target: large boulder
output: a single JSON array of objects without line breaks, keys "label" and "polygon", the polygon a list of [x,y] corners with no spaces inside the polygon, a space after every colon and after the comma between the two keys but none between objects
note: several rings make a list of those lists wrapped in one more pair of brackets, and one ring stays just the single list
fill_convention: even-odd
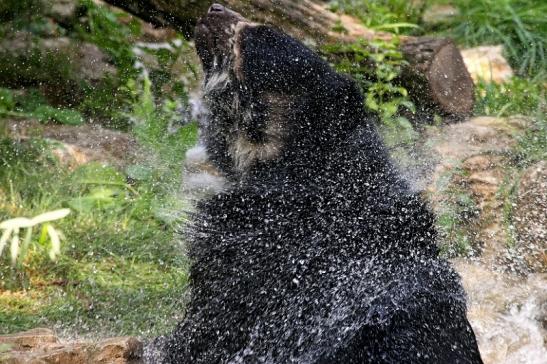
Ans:
[{"label": "large boulder", "polygon": [[28,363],[39,364],[86,364],[90,363],[107,364],[136,364],[141,363],[143,344],[137,339],[133,337],[120,337],[105,339],[97,342],[83,341],[66,342],[57,337],[52,330],[40,328],[18,333],[0,336],[0,362],[8,364],[24,364]]},{"label": "large boulder", "polygon": [[541,161],[527,168],[522,174],[518,188],[516,201],[513,212],[513,219],[517,236],[516,247],[529,269],[535,272],[547,273],[547,161]]},{"label": "large boulder", "polygon": [[141,160],[142,153],[135,139],[131,134],[105,128],[99,125],[88,123],[84,125],[74,126],[49,124],[43,125],[33,120],[17,120],[6,120],[6,131],[11,138],[23,141],[39,136],[56,142],[53,153],[62,164],[70,168],[75,168],[85,163],[96,162],[107,164],[122,168]]}]

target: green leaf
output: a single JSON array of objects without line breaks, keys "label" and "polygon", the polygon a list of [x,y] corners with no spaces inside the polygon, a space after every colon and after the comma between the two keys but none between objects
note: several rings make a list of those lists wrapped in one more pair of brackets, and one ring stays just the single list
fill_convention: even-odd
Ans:
[{"label": "green leaf", "polygon": [[374,96],[372,93],[368,93],[366,99],[366,106],[370,109],[374,111],[378,111],[379,107],[378,104],[374,98]]},{"label": "green leaf", "polygon": [[119,190],[102,187],[100,187],[91,190],[90,194],[72,199],[68,203],[68,205],[75,210],[88,213],[95,209],[99,208],[100,209],[107,208],[113,205],[118,201],[118,197],[120,194]]},{"label": "green leaf", "polygon": [[36,108],[31,114],[31,115],[37,119],[42,123],[55,122],[66,125],[79,125],[84,123],[84,119],[80,113],[74,110],[65,109],[61,109],[55,108],[47,105],[43,105]]}]

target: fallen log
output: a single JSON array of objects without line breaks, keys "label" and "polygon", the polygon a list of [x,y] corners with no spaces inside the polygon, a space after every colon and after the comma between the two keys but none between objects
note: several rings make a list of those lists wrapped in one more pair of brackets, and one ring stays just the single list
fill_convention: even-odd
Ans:
[{"label": "fallen log", "polygon": [[[473,82],[466,68],[460,53],[454,42],[446,38],[416,37],[400,37],[400,49],[408,65],[403,71],[399,82],[408,90],[419,111],[431,114],[436,113],[443,115],[461,117],[471,113],[474,103],[474,89]],[[352,42],[358,39],[390,41],[393,37],[390,33],[374,31],[363,26],[360,21],[350,16],[331,12],[325,3],[317,0],[224,0],[224,4],[255,21],[275,25],[304,42],[318,46],[340,42]],[[108,3],[120,7],[137,16],[158,26],[170,26],[191,38],[193,26],[197,18],[206,11],[210,3],[196,0],[104,0]],[[334,31],[340,25],[344,26],[345,32]]]}]

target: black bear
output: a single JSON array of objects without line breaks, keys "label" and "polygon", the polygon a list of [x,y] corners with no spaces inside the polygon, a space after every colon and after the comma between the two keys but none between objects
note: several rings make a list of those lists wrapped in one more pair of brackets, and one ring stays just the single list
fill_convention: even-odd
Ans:
[{"label": "black bear", "polygon": [[203,125],[202,137],[210,160],[221,170],[227,181],[225,189],[199,202],[186,233],[191,261],[191,294],[185,318],[170,336],[156,341],[158,355],[150,361],[171,363],[482,363],[475,338],[466,316],[466,298],[457,273],[438,255],[433,215],[417,193],[412,191],[393,165],[375,128],[377,116],[364,110],[361,92],[352,80],[335,72],[325,61],[298,41],[271,27],[253,23],[221,5],[214,4],[196,26],[196,46],[205,72],[204,101],[209,109],[209,121]]}]

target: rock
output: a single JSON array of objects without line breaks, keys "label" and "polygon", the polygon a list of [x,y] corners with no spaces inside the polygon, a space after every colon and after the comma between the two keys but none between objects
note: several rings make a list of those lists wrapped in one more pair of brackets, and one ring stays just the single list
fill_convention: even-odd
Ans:
[{"label": "rock", "polygon": [[[523,133],[528,125],[528,120],[521,118],[476,117],[465,122],[431,129],[427,138],[431,152],[437,159],[433,174],[427,184],[428,196],[435,211],[440,215],[449,211],[457,211],[458,198],[462,195],[472,200],[472,206],[465,208],[471,212],[466,212],[466,221],[458,225],[467,242],[472,249],[471,253],[480,253],[480,259],[486,265],[500,269],[522,270],[522,265],[510,247],[513,236],[507,226],[505,206],[505,196],[500,192],[507,182],[507,175],[511,162],[508,156],[516,144],[515,136]],[[451,193],[455,190],[456,194]]]},{"label": "rock", "polygon": [[41,0],[46,3],[45,5],[46,15],[54,20],[59,23],[64,25],[68,25],[73,23],[77,16],[76,12],[78,3],[74,0]]},{"label": "rock", "polygon": [[94,84],[102,80],[108,76],[114,76],[117,72],[116,68],[109,63],[109,57],[94,44],[84,42],[80,44],[74,56],[79,68],[83,75],[83,79]]},{"label": "rock", "polygon": [[[527,120],[519,118],[476,117],[462,123],[446,125],[441,128],[431,128],[426,133],[427,144],[434,164],[432,175],[422,176],[426,181],[418,181],[417,185],[425,185],[434,207],[442,195],[439,190],[447,174],[451,173],[461,166],[461,162],[475,156],[481,155],[486,156],[491,155],[504,155],[511,151],[515,144],[514,135],[523,132],[528,124]],[[471,159],[468,163],[469,168],[481,161]],[[483,167],[490,162],[483,160]],[[476,179],[481,179],[480,175],[475,175]]]},{"label": "rock", "polygon": [[132,360],[136,360],[142,357],[143,349],[143,343],[133,337],[118,337],[104,340],[100,342],[96,345],[97,348],[96,353],[93,358],[93,363],[118,364],[129,363]]},{"label": "rock", "polygon": [[513,220],[515,225],[517,238],[517,249],[531,271],[547,273],[547,165],[547,161],[541,161],[525,169],[520,179],[515,206],[513,212]]},{"label": "rock", "polygon": [[0,363],[21,364],[27,363],[40,364],[87,364],[91,363],[104,364],[136,364],[141,363],[143,344],[137,339],[133,337],[119,337],[106,339],[98,342],[79,341],[75,342],[63,342],[49,329],[35,329],[20,333],[0,336],[0,343],[8,347],[7,351],[0,352]]},{"label": "rock", "polygon": [[547,315],[547,274],[532,274],[527,277],[505,273],[495,272],[482,264],[461,259],[456,259],[452,263],[461,276],[464,287],[468,295],[468,318],[476,334],[482,358],[485,364],[542,363],[547,354],[547,349],[543,340],[547,335],[547,329],[542,323]]},{"label": "rock", "polygon": [[104,128],[98,125],[86,124],[77,126],[55,125],[44,125],[32,120],[7,120],[7,131],[11,138],[24,141],[37,136],[56,141],[58,145],[53,149],[53,153],[62,163],[70,168],[75,168],[83,164],[95,161],[123,168],[139,160],[141,154],[137,143],[132,135],[118,131]]},{"label": "rock", "polygon": [[481,80],[488,82],[502,83],[512,78],[514,74],[512,69],[503,55],[503,46],[499,45],[495,46],[483,46],[462,50],[461,54],[467,69],[471,76],[476,85]]},{"label": "rock", "polygon": [[[547,334],[547,275],[545,271],[545,236],[547,205],[545,192],[547,184],[545,161],[536,163],[522,172],[516,195],[511,197],[511,189],[519,179],[518,166],[514,166],[510,156],[518,139],[528,128],[529,122],[523,118],[509,118],[477,117],[460,124],[446,125],[426,131],[427,146],[434,157],[434,174],[428,178],[429,197],[435,211],[439,211],[449,196],[448,191],[453,188],[460,192],[470,195],[477,209],[478,215],[462,224],[463,229],[480,248],[480,253],[470,259],[459,258],[453,261],[453,265],[460,274],[468,297],[468,318],[475,331],[484,364],[543,363],[547,354],[545,338]],[[515,243],[507,225],[507,203],[513,201],[512,215],[517,238]]]},{"label": "rock", "polygon": [[30,349],[47,345],[55,344],[59,344],[59,339],[55,335],[54,331],[44,328],[37,328],[31,330],[9,335],[0,336],[0,344],[7,344],[14,350],[22,351]]},{"label": "rock", "polygon": [[513,133],[524,130],[528,126],[528,121],[524,119],[515,117],[511,118],[501,118],[485,116],[471,118],[464,123],[448,125],[441,130],[437,130],[437,135],[428,134],[428,137],[433,145],[433,149],[440,154],[439,156],[444,163],[457,160],[461,160],[477,154],[481,154],[493,152],[508,152],[515,144]]},{"label": "rock", "polygon": [[176,38],[177,34],[172,28],[158,27],[155,26],[150,23],[144,21],[140,23],[141,27],[142,34],[140,40],[144,42],[149,42],[160,43],[167,42],[171,40]]}]

